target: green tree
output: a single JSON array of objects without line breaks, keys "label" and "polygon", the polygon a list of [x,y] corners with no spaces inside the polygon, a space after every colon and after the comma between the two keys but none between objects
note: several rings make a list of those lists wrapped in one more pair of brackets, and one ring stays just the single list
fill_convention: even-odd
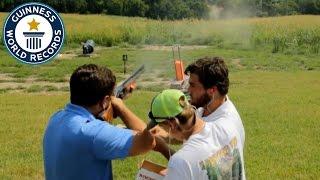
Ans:
[{"label": "green tree", "polygon": [[298,3],[299,11],[300,13],[305,14],[320,14],[320,0],[298,0],[297,5]]},{"label": "green tree", "polygon": [[189,7],[192,14],[192,15],[188,17],[191,17],[199,18],[204,18],[208,17],[209,12],[209,8],[208,5],[205,0],[188,0],[186,1],[187,7]]},{"label": "green tree", "polygon": [[125,15],[130,16],[140,16],[144,17],[149,8],[150,7],[141,0],[130,0],[128,1],[127,2],[125,13]]},{"label": "green tree", "polygon": [[124,2],[123,1],[125,0],[107,0],[105,4],[106,8],[106,10],[107,14],[120,15],[122,15],[123,11],[123,6]]}]

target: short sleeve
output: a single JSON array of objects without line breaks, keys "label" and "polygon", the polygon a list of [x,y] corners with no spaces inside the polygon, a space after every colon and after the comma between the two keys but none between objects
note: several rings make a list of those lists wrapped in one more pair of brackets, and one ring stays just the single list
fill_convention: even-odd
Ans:
[{"label": "short sleeve", "polygon": [[98,132],[93,139],[93,151],[95,155],[98,159],[113,160],[111,159],[122,158],[127,157],[129,153],[130,148],[132,147],[133,137],[133,133],[131,130],[119,128],[114,126],[112,126],[104,122],[103,126]]},{"label": "short sleeve", "polygon": [[190,168],[187,163],[187,162],[182,159],[172,157],[169,162],[168,165],[168,170],[166,175],[164,179],[165,180],[178,180],[176,179],[190,180],[192,179],[191,174]]}]

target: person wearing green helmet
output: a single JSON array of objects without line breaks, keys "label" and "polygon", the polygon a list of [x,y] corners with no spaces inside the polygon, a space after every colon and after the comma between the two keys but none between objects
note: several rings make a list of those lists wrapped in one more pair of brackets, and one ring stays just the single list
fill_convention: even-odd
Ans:
[{"label": "person wearing green helmet", "polygon": [[[211,138],[210,133],[211,129],[202,119],[196,116],[196,109],[188,101],[184,93],[179,90],[173,89],[167,89],[156,95],[152,101],[149,116],[150,121],[148,125],[151,128],[158,125],[168,132],[169,136],[184,142],[181,149],[176,152],[169,158],[168,169],[165,179],[205,179],[206,174],[199,171],[193,168],[197,166],[197,160],[209,157],[209,153],[203,153],[204,147],[205,147],[211,144],[208,140]],[[188,159],[183,157],[188,154]],[[204,136],[210,137],[209,139],[205,138]],[[215,147],[213,143],[211,147]]]},{"label": "person wearing green helmet", "polygon": [[155,96],[151,104],[151,109],[149,113],[149,117],[150,121],[149,126],[151,125],[150,129],[151,128],[158,124],[167,132],[171,135],[170,136],[180,141],[186,141],[191,135],[196,133],[200,131],[200,129],[204,126],[204,122],[199,118],[196,117],[195,112],[195,108],[189,104],[187,99],[183,92],[173,89],[163,90],[159,95]]}]

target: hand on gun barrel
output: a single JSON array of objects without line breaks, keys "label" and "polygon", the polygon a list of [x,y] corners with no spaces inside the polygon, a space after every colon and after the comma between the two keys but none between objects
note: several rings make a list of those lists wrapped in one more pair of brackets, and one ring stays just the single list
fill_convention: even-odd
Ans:
[{"label": "hand on gun barrel", "polygon": [[136,83],[134,80],[133,82],[124,88],[123,88],[122,92],[119,93],[118,98],[122,99],[126,99],[133,91],[136,87]]},{"label": "hand on gun barrel", "polygon": [[[123,99],[127,98],[132,91],[136,88],[136,86],[135,81],[134,83],[127,87],[122,90],[124,91],[120,93],[119,96],[120,97],[112,96],[111,101],[107,109],[103,113],[101,118],[106,121],[109,122],[110,122],[118,116],[116,108],[120,106],[118,105],[119,106],[115,105],[115,100],[116,101],[122,101],[118,99]],[[116,102],[117,103],[119,102]]]},{"label": "hand on gun barrel", "polygon": [[[144,65],[142,65],[131,75],[117,86],[114,91],[114,96],[117,98],[123,99],[127,98],[130,93],[136,88],[136,79],[141,75],[144,70]],[[116,112],[115,113],[116,109],[114,106],[115,105],[112,101],[116,101],[115,100],[114,98],[111,102],[108,108],[108,109],[105,110],[101,118],[106,121],[111,122],[112,120],[118,116]]]}]

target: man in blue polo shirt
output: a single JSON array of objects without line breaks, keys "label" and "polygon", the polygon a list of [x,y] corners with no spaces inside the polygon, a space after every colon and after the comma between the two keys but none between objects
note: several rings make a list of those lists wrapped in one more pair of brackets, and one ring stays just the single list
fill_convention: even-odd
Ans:
[{"label": "man in blue polo shirt", "polygon": [[[116,79],[112,72],[107,68],[91,64],[81,66],[74,71],[70,79],[70,99],[71,103],[67,104],[64,109],[57,112],[51,117],[44,135],[43,144],[43,148],[45,175],[47,180],[80,179],[112,179],[112,171],[111,160],[141,154],[153,149],[168,157],[168,147],[159,138],[152,135],[143,122],[128,109],[121,100],[112,96],[113,90],[115,86]],[[121,118],[128,128],[136,130],[122,129],[109,124],[108,122],[99,120],[99,115],[106,110],[111,105],[115,114]]]}]

